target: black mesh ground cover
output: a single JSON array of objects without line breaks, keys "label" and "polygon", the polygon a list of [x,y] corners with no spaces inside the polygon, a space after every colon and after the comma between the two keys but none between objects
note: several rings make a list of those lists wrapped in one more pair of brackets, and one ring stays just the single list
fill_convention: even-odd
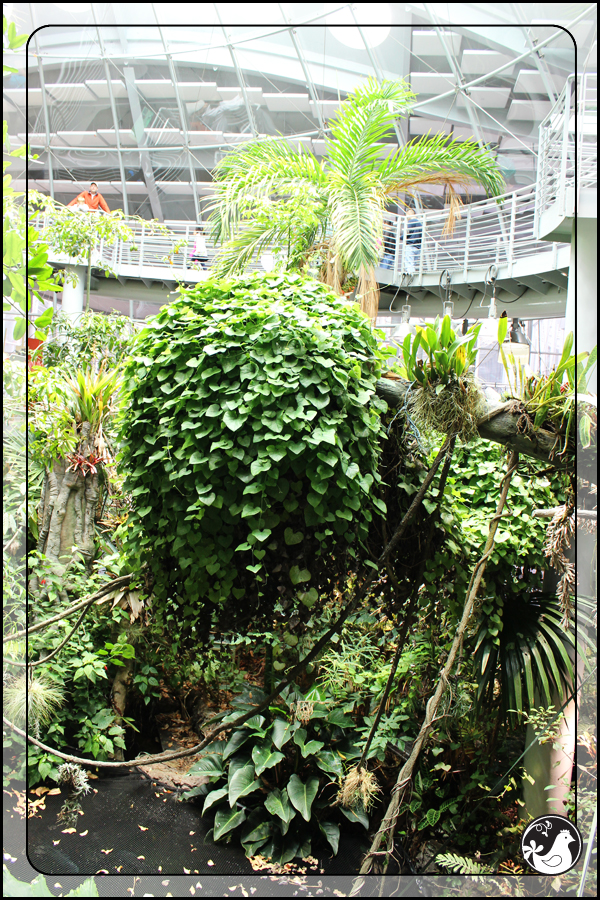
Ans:
[{"label": "black mesh ground cover", "polygon": [[[201,806],[188,802],[179,802],[177,793],[151,781],[137,772],[126,776],[102,778],[91,782],[93,791],[82,799],[80,813],[73,824],[75,833],[63,833],[68,826],[56,819],[66,796],[66,789],[58,796],[48,796],[41,816],[28,819],[27,852],[30,863],[40,872],[51,875],[91,875],[103,870],[109,874],[130,875],[156,874],[177,875],[188,873],[203,875],[257,875],[234,836],[230,844],[203,842],[211,824],[210,819],[201,819]],[[347,833],[342,836],[337,856],[329,858],[326,845],[313,847],[313,854],[318,860],[318,867],[306,871],[312,875],[354,875],[357,871],[367,846],[366,831],[361,835],[357,827],[350,825]]]}]

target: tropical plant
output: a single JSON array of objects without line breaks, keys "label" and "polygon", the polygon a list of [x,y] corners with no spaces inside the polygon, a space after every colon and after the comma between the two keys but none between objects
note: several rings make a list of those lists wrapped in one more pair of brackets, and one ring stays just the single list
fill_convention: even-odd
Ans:
[{"label": "tropical plant", "polygon": [[[255,716],[231,734],[228,741],[211,745],[210,752],[191,768],[190,774],[208,776],[210,782],[185,793],[183,798],[204,797],[202,814],[214,813],[214,824],[209,834],[216,842],[237,830],[248,857],[260,854],[282,865],[296,857],[304,858],[312,852],[312,843],[319,832],[337,854],[340,835],[339,815],[368,827],[369,819],[361,802],[350,808],[330,806],[336,795],[336,782],[344,773],[343,761],[359,754],[348,734],[354,723],[338,709],[328,709],[323,692],[314,689],[305,695],[291,686],[282,691],[277,703],[269,707],[269,717]],[[234,702],[234,711],[225,721],[231,720],[252,708],[245,694]],[[265,699],[263,694],[252,687],[252,700]]]},{"label": "tropical plant", "polygon": [[38,365],[30,374],[29,402],[31,430],[31,449],[34,459],[44,465],[45,475],[41,498],[37,498],[36,542],[38,549],[54,560],[59,568],[73,560],[73,547],[77,545],[90,564],[94,556],[96,520],[101,516],[98,502],[101,490],[108,490],[108,478],[103,470],[114,462],[104,429],[115,407],[121,378],[119,370],[105,373],[102,365],[99,372],[77,372],[72,379],[59,367],[48,369]]},{"label": "tropical plant", "polygon": [[[476,644],[474,660],[478,682],[477,697],[478,704],[488,709],[497,708],[500,714],[509,718],[514,725],[518,725],[520,713],[536,706],[536,694],[548,706],[556,696],[565,696],[573,680],[573,666],[569,653],[574,656],[574,643],[572,635],[562,627],[562,611],[555,597],[541,594],[528,593],[524,596],[507,591],[505,595],[484,602]],[[496,692],[497,681],[500,685],[499,697]]]},{"label": "tropical plant", "polygon": [[573,354],[574,338],[573,331],[566,335],[560,360],[556,368],[546,375],[531,374],[525,371],[525,367],[510,354],[505,341],[509,320],[505,317],[499,320],[498,337],[500,352],[512,396],[521,400],[527,412],[533,421],[532,426],[534,430],[544,427],[553,429],[564,443],[558,454],[563,456],[569,448],[573,453],[575,446],[575,431],[578,408],[579,407],[578,425],[580,445],[587,449],[591,444],[593,431],[597,425],[597,399],[587,393],[588,381],[597,361],[597,346],[590,352],[584,351],[576,355]]},{"label": "tropical plant", "polygon": [[478,412],[484,398],[477,386],[470,370],[478,353],[476,345],[481,323],[471,326],[465,335],[458,337],[452,327],[450,317],[446,314],[441,321],[438,316],[433,325],[418,326],[416,335],[407,334],[402,344],[403,368],[399,371],[412,385],[408,393],[406,402],[411,418],[418,427],[426,431],[444,434],[459,434],[465,442],[476,436]]},{"label": "tropical plant", "polygon": [[[209,631],[213,609],[220,629],[245,631],[255,615],[270,632],[274,616],[286,624],[283,640],[294,646],[299,638],[289,630],[310,618],[316,601],[331,594],[335,573],[345,573],[348,560],[360,555],[373,511],[386,511],[376,494],[382,403],[374,394],[382,362],[369,322],[356,306],[342,302],[319,282],[296,275],[253,275],[235,279],[209,280],[186,291],[141,332],[128,367],[121,428],[122,464],[128,471],[126,486],[136,503],[124,530],[131,550],[147,559],[155,578],[153,610],[167,628],[174,621],[195,641]],[[344,552],[331,556],[335,540],[343,539]]]},{"label": "tropical plant", "polygon": [[131,320],[126,316],[115,313],[107,315],[86,310],[75,324],[70,317],[59,312],[53,321],[53,327],[41,347],[41,361],[46,368],[54,368],[60,366],[67,371],[85,370],[90,369],[96,372],[104,362],[105,370],[120,369],[129,352],[133,339]]},{"label": "tropical plant", "polygon": [[[478,351],[476,345],[481,323],[471,326],[465,334],[458,338],[452,327],[450,317],[446,315],[441,319],[437,316],[433,325],[416,326],[416,335],[407,334],[402,345],[402,352],[404,363],[403,376],[409,381],[417,381],[422,387],[430,384],[436,388],[436,394],[440,394],[443,387],[465,375],[474,363]],[[419,359],[419,350],[423,352]]]},{"label": "tropical plant", "polygon": [[452,198],[451,213],[456,207],[456,184],[466,188],[474,180],[490,195],[500,194],[504,183],[493,155],[473,141],[457,142],[442,134],[418,139],[381,158],[381,144],[391,133],[397,118],[406,115],[415,97],[403,81],[377,83],[371,78],[349,96],[331,122],[330,133],[326,138],[327,155],[321,162],[307,149],[297,150],[280,137],[252,142],[231,151],[218,164],[213,172],[216,192],[211,219],[215,241],[225,244],[216,259],[216,271],[221,274],[241,272],[268,247],[286,251],[288,267],[303,267],[312,255],[323,259],[322,279],[339,294],[347,273],[358,275],[357,300],[372,319],[376,318],[378,301],[374,271],[382,252],[383,209],[392,198],[429,184],[444,185]]}]

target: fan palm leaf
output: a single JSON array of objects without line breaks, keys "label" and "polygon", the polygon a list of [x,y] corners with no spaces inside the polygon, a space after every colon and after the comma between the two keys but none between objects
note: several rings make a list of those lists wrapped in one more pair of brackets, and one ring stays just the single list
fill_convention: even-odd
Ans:
[{"label": "fan palm leaf", "polygon": [[558,599],[537,594],[524,598],[522,594],[514,595],[505,596],[502,608],[502,629],[498,637],[488,630],[488,618],[482,619],[476,641],[474,660],[478,683],[477,705],[490,707],[495,703],[494,686],[499,681],[501,714],[512,716],[536,705],[536,691],[542,704],[548,706],[556,702],[556,696],[565,693],[573,682],[574,673],[570,655],[574,648],[572,635],[562,628]]}]

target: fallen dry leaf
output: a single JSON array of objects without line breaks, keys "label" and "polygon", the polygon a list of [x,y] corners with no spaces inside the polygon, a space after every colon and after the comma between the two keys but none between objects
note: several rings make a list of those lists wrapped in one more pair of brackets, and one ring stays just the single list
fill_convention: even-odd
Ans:
[{"label": "fallen dry leaf", "polygon": [[138,828],[140,828],[140,830],[144,831],[148,830],[148,827],[143,827],[145,826],[138,825]]},{"label": "fallen dry leaf", "polygon": [[98,871],[94,874],[109,874],[108,870],[102,869],[100,870],[96,870]]},{"label": "fallen dry leaf", "polygon": [[80,834],[80,836],[85,836],[90,832],[87,830],[78,834]]},{"label": "fallen dry leaf", "polygon": [[107,855],[111,853],[111,851],[112,853],[114,848],[109,848],[111,849],[101,849],[101,852]]},{"label": "fallen dry leaf", "polygon": [[37,796],[42,796],[44,793],[49,792],[49,788],[45,787],[40,787],[33,789],[31,792]]},{"label": "fallen dry leaf", "polygon": [[67,829],[62,830],[62,833],[68,834],[75,833],[77,829],[73,828],[69,828]]},{"label": "fallen dry leaf", "polygon": [[61,789],[59,788],[54,788],[54,789],[48,791],[48,796],[59,795],[61,794]]},{"label": "fallen dry leaf", "polygon": [[140,860],[145,860],[145,856],[141,855],[136,858]]},{"label": "fallen dry leaf", "polygon": [[207,863],[208,866],[213,866],[215,865],[214,861],[210,860],[208,860]]},{"label": "fallen dry leaf", "polygon": [[55,841],[53,839],[53,845],[55,845],[55,846],[59,844],[60,843],[60,839],[59,839]]},{"label": "fallen dry leaf", "polygon": [[190,831],[189,834],[191,836],[195,834],[197,832],[193,831]]},{"label": "fallen dry leaf", "polygon": [[184,873],[189,874],[191,873],[191,870],[187,869],[184,866],[183,869]]}]

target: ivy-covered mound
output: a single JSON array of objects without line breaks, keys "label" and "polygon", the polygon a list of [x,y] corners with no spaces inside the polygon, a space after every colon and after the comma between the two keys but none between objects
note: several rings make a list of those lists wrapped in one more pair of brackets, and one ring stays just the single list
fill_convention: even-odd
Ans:
[{"label": "ivy-covered mound", "polygon": [[379,481],[377,470],[384,404],[374,393],[380,366],[376,340],[368,320],[355,305],[341,300],[320,283],[297,275],[251,275],[220,281],[211,279],[188,290],[150,322],[140,335],[125,374],[126,394],[121,427],[122,457],[135,506],[127,525],[131,543],[150,564],[154,577],[155,613],[197,640],[215,623],[226,629],[265,624],[279,615],[292,625],[306,620],[318,598],[330,595],[366,536],[372,505],[385,513],[385,506],[373,493]]}]

